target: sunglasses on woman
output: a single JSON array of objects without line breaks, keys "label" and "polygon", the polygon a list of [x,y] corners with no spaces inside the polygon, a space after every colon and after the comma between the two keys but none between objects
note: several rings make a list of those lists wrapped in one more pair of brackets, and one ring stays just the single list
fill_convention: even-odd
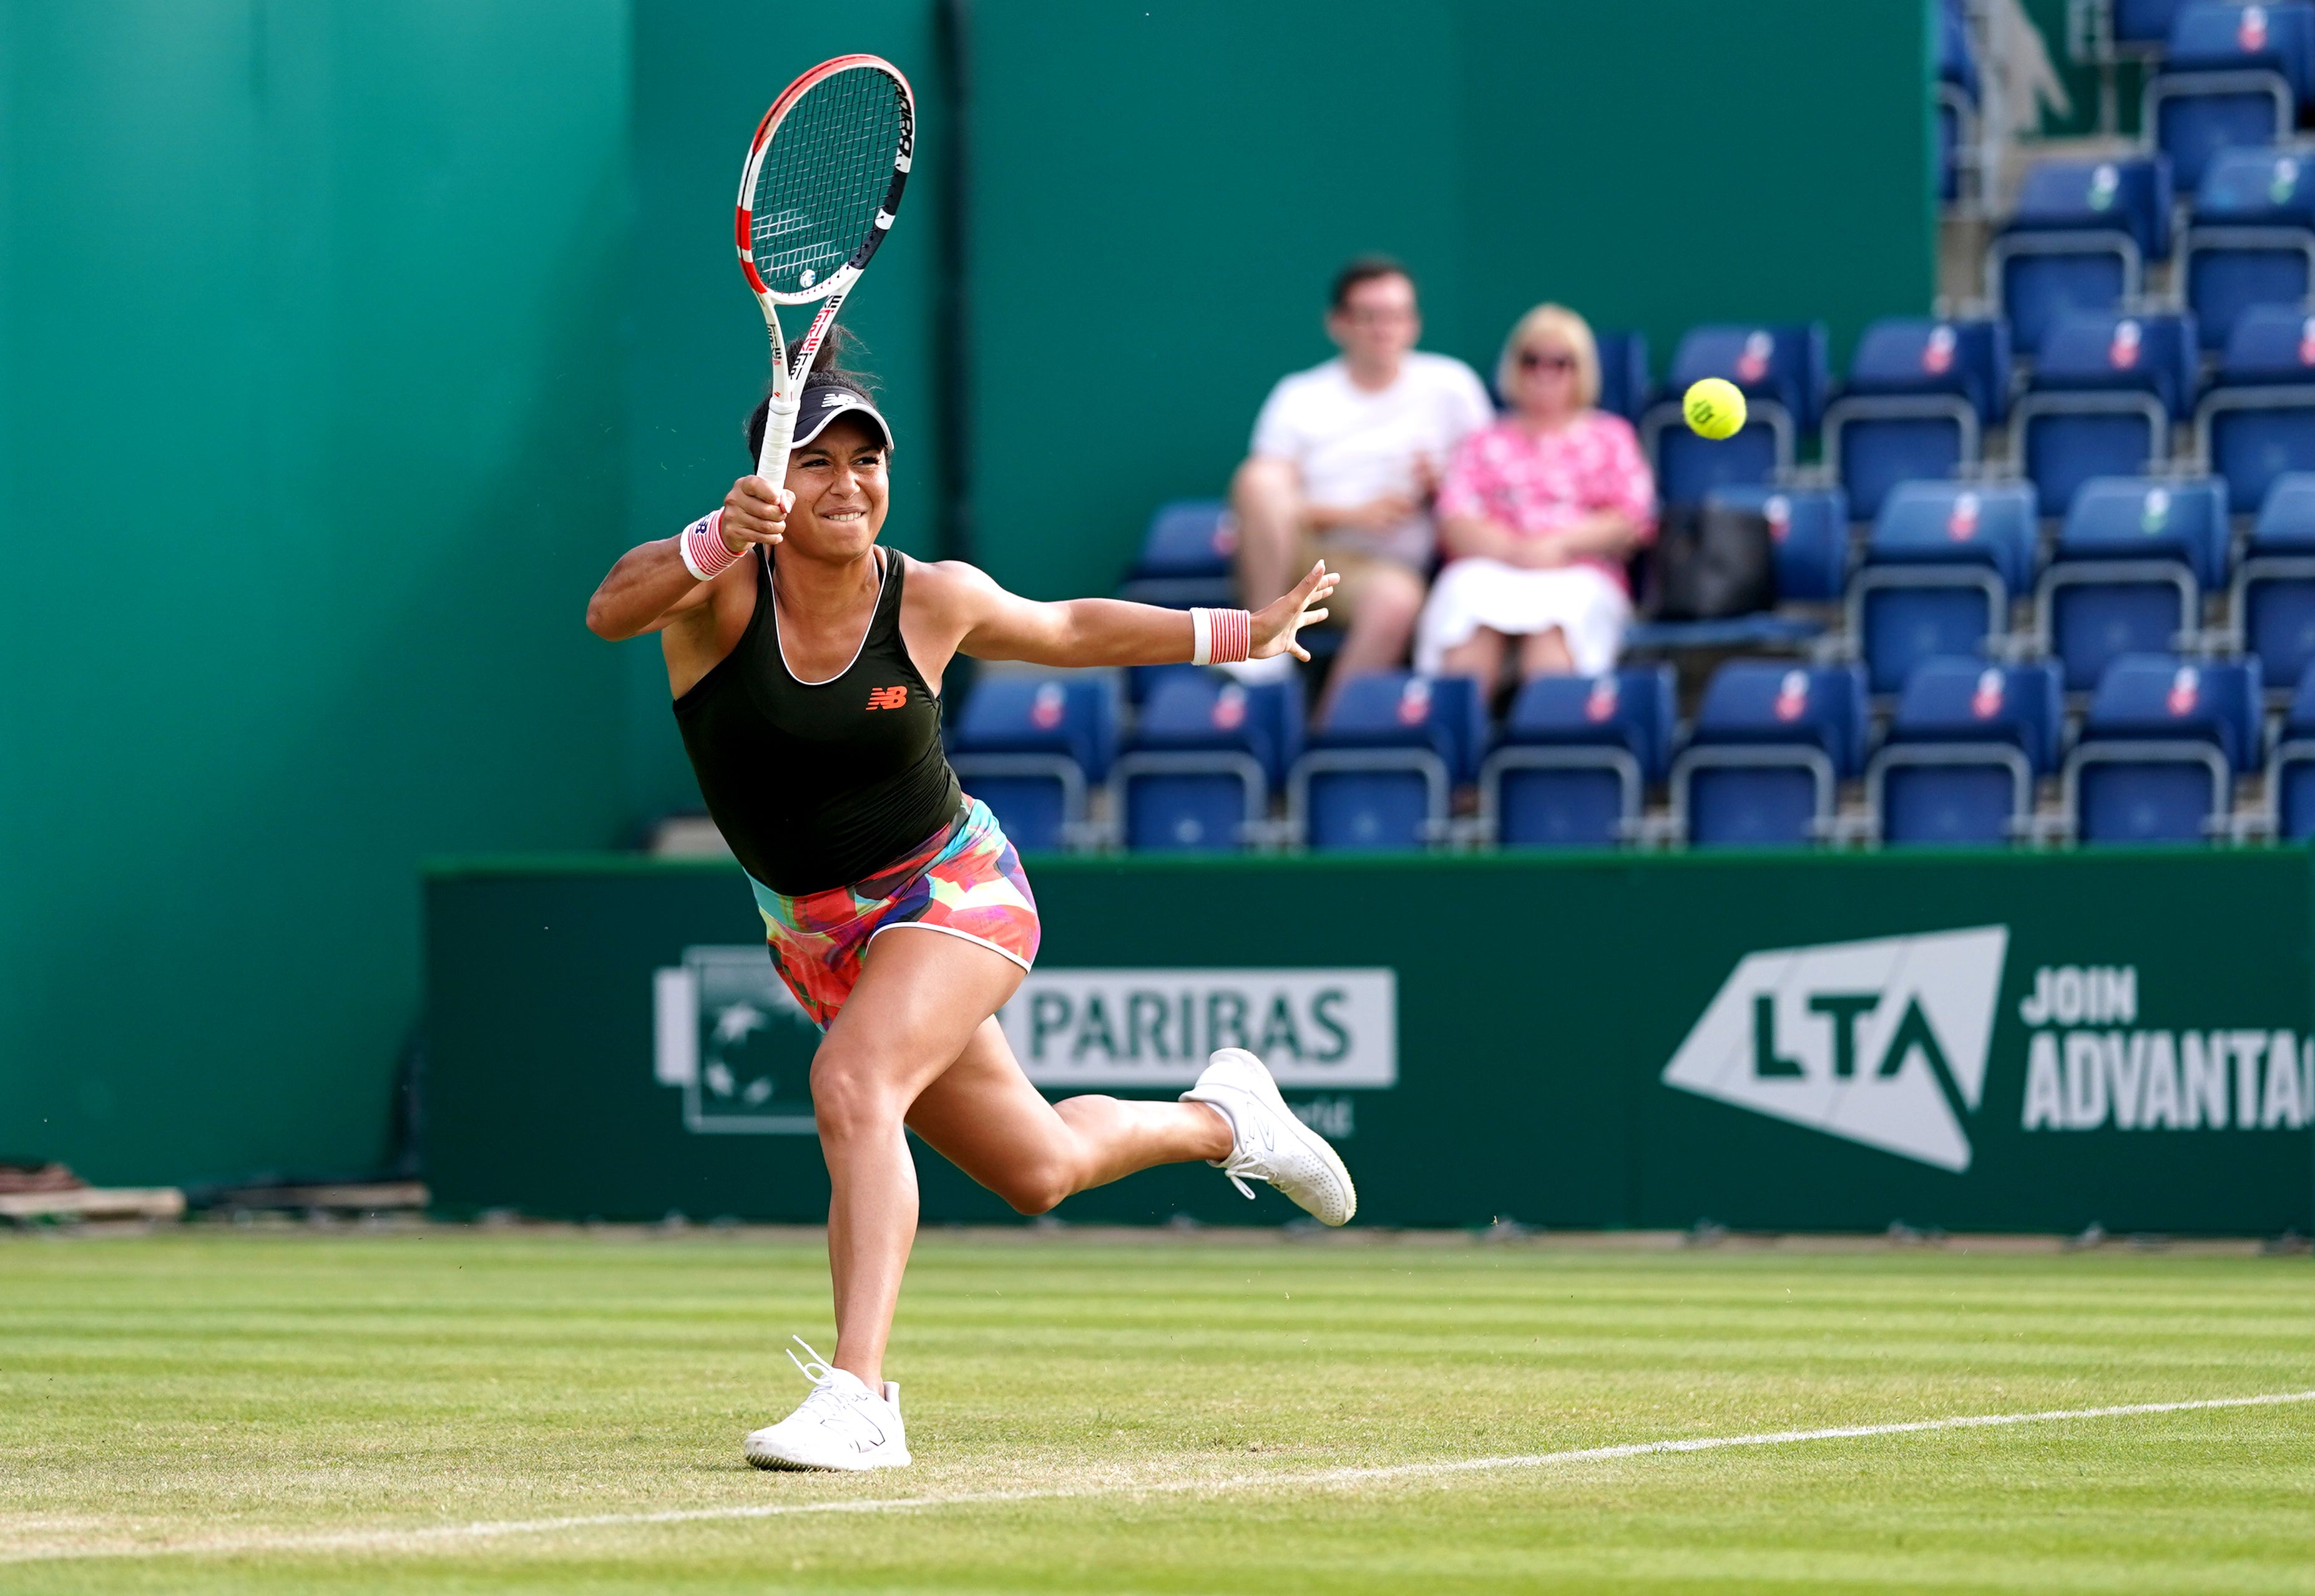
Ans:
[{"label": "sunglasses on woman", "polygon": [[1523,371],[1548,370],[1555,372],[1565,372],[1574,368],[1575,362],[1573,356],[1563,352],[1544,352],[1527,350],[1519,355],[1517,362],[1519,368]]}]

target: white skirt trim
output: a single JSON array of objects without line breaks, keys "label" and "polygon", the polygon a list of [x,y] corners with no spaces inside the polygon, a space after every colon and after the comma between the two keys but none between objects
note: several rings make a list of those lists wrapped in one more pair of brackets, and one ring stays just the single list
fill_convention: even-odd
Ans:
[{"label": "white skirt trim", "polygon": [[867,944],[872,944],[875,938],[893,929],[912,928],[937,932],[989,948],[1018,966],[1025,972],[1031,971],[1031,965],[1016,953],[991,940],[950,926],[922,921],[897,920],[880,927],[868,937]]},{"label": "white skirt trim", "polygon": [[1621,586],[1598,567],[1582,563],[1547,569],[1523,569],[1488,558],[1457,559],[1443,569],[1434,582],[1419,622],[1415,653],[1416,669],[1428,674],[1439,671],[1445,652],[1463,643],[1483,627],[1512,636],[1558,628],[1566,638],[1578,674],[1597,676],[1613,669],[1633,609]]}]

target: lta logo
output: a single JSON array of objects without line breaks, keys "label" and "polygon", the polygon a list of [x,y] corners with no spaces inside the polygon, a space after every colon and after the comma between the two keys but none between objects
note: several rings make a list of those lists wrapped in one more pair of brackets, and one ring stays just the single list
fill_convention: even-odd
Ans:
[{"label": "lta logo", "polygon": [[2000,926],[1755,953],[1740,961],[1660,1077],[1665,1085],[1959,1174],[1973,1159],[1964,1121],[1981,1105],[2009,933]]}]

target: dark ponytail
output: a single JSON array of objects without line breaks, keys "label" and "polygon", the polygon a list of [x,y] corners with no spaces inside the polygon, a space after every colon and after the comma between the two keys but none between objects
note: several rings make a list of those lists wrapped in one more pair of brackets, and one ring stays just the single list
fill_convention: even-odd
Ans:
[{"label": "dark ponytail", "polygon": [[[839,324],[831,324],[824,335],[819,355],[805,382],[801,398],[829,386],[852,389],[874,401],[878,387],[876,378],[861,365],[868,352],[864,341]],[[750,466],[759,458],[768,413],[769,390],[767,383],[766,395],[755,404],[745,424],[745,437]]]}]

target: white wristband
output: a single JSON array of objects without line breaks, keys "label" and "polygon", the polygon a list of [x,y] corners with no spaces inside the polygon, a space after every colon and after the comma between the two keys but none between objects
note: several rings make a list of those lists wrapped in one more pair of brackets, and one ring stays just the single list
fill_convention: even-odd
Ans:
[{"label": "white wristband", "polygon": [[1199,665],[1236,663],[1250,658],[1250,613],[1243,609],[1193,607],[1191,612],[1193,628],[1193,663]]},{"label": "white wristband", "polygon": [[679,553],[687,570],[698,581],[709,581],[742,558],[745,553],[733,553],[723,541],[719,529],[723,513],[721,508],[690,525],[678,538]]}]

